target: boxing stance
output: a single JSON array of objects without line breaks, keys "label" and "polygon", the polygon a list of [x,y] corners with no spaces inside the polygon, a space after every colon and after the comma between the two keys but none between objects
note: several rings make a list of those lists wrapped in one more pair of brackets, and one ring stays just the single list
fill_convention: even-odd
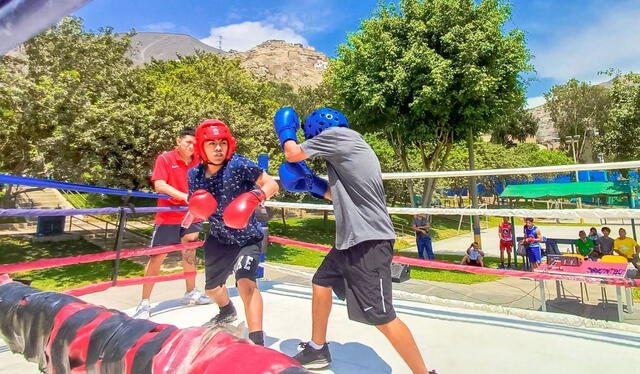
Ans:
[{"label": "boxing stance", "polygon": [[264,345],[262,326],[262,298],[256,283],[256,276],[260,255],[260,245],[263,238],[263,233],[254,215],[255,208],[278,191],[278,184],[257,165],[242,155],[235,154],[236,142],[229,129],[223,122],[210,119],[201,123],[196,130],[196,139],[195,148],[203,163],[189,170],[188,178],[189,186],[189,214],[185,217],[186,221],[193,218],[208,218],[210,225],[210,232],[204,244],[206,292],[219,307],[219,313],[204,325],[209,326],[233,322],[238,317],[225,285],[229,274],[234,271],[239,294],[244,304],[250,340],[259,345]]},{"label": "boxing stance", "polygon": [[[426,374],[427,370],[411,333],[405,324],[396,316],[392,303],[391,264],[395,234],[387,209],[379,161],[375,154],[359,133],[349,128],[347,120],[341,112],[330,108],[317,109],[306,118],[303,129],[306,141],[297,145],[298,116],[292,108],[282,108],[274,116],[274,125],[288,162],[279,168],[281,183],[287,190],[297,192],[310,192],[314,197],[332,199],[336,224],[336,243],[317,270],[312,281],[312,338],[308,343],[301,343],[302,350],[294,357],[306,368],[317,369],[329,366],[332,361],[326,338],[328,320],[332,304],[332,290],[340,299],[346,299],[349,319],[374,325],[386,336],[414,373]],[[311,172],[303,160],[312,157],[321,157],[326,161],[329,183]]]}]

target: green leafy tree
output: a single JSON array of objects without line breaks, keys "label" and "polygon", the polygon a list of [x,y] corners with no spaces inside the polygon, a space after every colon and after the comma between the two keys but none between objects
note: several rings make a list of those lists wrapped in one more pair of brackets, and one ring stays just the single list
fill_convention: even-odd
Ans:
[{"label": "green leafy tree", "polygon": [[[101,126],[111,117],[132,113],[138,115],[136,110],[132,110],[131,98],[135,85],[131,82],[129,74],[131,63],[125,56],[129,43],[128,35],[115,37],[110,29],[103,29],[96,33],[84,32],[79,18],[66,18],[56,26],[25,43],[17,57],[4,57],[0,63],[0,123],[2,139],[0,143],[0,168],[17,175],[27,173],[34,176],[51,176],[58,179],[80,181],[89,169],[108,167],[99,163],[93,164],[91,159],[99,138],[87,139],[92,145],[86,149],[78,148],[76,141],[88,137],[88,129],[98,128],[105,136],[110,135],[111,141],[126,149],[126,145],[119,142],[118,132]],[[105,116],[94,116],[101,110]]]},{"label": "green leafy tree", "polygon": [[[403,170],[409,170],[409,154],[413,148],[420,154],[421,170],[441,170],[454,144],[468,136],[470,132],[477,134],[487,132],[503,118],[520,108],[524,101],[524,84],[520,77],[520,73],[531,69],[523,32],[517,30],[503,31],[510,16],[510,6],[498,0],[489,0],[478,3],[472,0],[401,0],[398,4],[380,5],[373,17],[362,22],[358,30],[349,36],[347,42],[339,47],[337,57],[330,65],[328,78],[340,108],[345,110],[354,126],[364,132],[383,132],[402,163]],[[434,186],[434,180],[428,179],[423,184],[423,206],[429,205]]]},{"label": "green leafy tree", "polygon": [[515,146],[517,142],[521,143],[526,141],[528,137],[535,136],[538,129],[538,122],[534,116],[528,111],[521,108],[514,113],[507,116],[497,123],[491,131],[491,142],[508,146]]},{"label": "green leafy tree", "polygon": [[552,87],[550,91],[545,94],[546,108],[554,125],[558,132],[561,143],[568,152],[573,152],[571,144],[567,138],[571,136],[579,135],[579,140],[575,147],[575,155],[577,160],[581,162],[592,162],[590,149],[595,133],[606,131],[606,125],[611,100],[609,90],[602,86],[589,84],[572,78],[565,84]]},{"label": "green leafy tree", "polygon": [[611,107],[607,123],[601,131],[601,136],[596,139],[595,144],[596,151],[603,153],[608,160],[615,161],[621,161],[636,160],[640,159],[640,151],[637,145],[637,140],[640,135],[640,74],[629,73],[625,75],[619,76],[614,79],[611,94]]}]

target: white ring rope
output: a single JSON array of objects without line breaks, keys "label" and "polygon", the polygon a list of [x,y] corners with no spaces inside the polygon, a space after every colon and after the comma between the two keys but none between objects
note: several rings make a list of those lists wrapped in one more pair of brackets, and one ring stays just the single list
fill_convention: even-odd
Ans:
[{"label": "white ring rope", "polygon": [[[640,219],[640,209],[569,209],[565,210],[555,209],[489,209],[435,208],[418,208],[396,207],[387,207],[389,214],[396,214],[415,215],[421,213],[432,215],[461,215],[466,216],[473,215],[496,216],[530,217],[568,219],[591,218],[599,219],[602,218],[635,218]],[[333,211],[333,205],[326,204],[297,203],[274,201],[268,201],[264,204],[269,207],[278,208],[301,209],[310,210]]]},{"label": "white ring rope", "polygon": [[524,175],[554,173],[593,170],[607,170],[630,169],[640,168],[640,161],[630,161],[626,162],[601,163],[587,164],[580,164],[534,167],[521,168],[501,169],[464,170],[454,171],[426,172],[385,173],[382,173],[383,180],[400,179],[415,179],[432,178],[455,177],[484,176],[507,175]]},{"label": "white ring rope", "polygon": [[[628,161],[626,162],[598,163],[588,164],[576,164],[536,167],[501,169],[458,170],[456,171],[441,171],[435,172],[431,171],[423,172],[412,172],[382,173],[382,180],[422,179],[456,177],[484,176],[507,175],[521,175],[544,174],[579,171],[610,170],[635,169],[640,168],[640,161]],[[273,178],[279,179],[277,175]],[[327,178],[324,175],[320,177]]]}]

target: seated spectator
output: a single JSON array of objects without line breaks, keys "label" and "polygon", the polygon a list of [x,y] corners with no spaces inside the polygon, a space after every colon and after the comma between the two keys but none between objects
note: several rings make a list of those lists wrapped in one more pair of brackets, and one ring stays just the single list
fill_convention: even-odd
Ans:
[{"label": "seated spectator", "polygon": [[610,228],[605,226],[601,228],[602,235],[596,241],[596,247],[592,253],[590,257],[594,260],[600,259],[603,255],[609,255],[613,254],[614,240],[608,236],[611,232]]},{"label": "seated spectator", "polygon": [[588,238],[589,238],[595,242],[601,235],[599,235],[596,228],[595,227],[591,227],[589,233]]},{"label": "seated spectator", "polygon": [[579,253],[586,258],[588,257],[595,248],[595,243],[592,239],[588,238],[584,230],[579,230],[579,239],[576,240],[575,243]]},{"label": "seated spectator", "polygon": [[638,259],[638,255],[640,252],[640,247],[636,241],[632,238],[626,237],[626,230],[623,228],[619,228],[619,236],[614,242],[613,251],[618,254],[624,257],[636,267],[636,269],[640,270]]},{"label": "seated spectator", "polygon": [[467,250],[466,253],[467,253],[463,258],[460,264],[463,265],[468,265],[475,266],[484,267],[483,260],[484,256],[484,252],[479,248],[479,244],[477,242],[473,242]]}]

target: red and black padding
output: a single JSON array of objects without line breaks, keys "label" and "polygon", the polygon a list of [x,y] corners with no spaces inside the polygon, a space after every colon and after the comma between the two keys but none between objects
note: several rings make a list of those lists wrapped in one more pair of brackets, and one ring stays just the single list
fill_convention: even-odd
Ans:
[{"label": "red and black padding", "polygon": [[89,304],[74,297],[53,292],[43,292],[16,282],[0,284],[0,332],[12,351],[24,354],[27,359],[37,363],[43,371],[54,374],[97,373],[151,374],[155,373],[220,374],[295,374],[308,373],[291,358],[277,351],[255,345],[221,330],[198,327],[182,329],[145,320],[133,319],[121,312]]}]

